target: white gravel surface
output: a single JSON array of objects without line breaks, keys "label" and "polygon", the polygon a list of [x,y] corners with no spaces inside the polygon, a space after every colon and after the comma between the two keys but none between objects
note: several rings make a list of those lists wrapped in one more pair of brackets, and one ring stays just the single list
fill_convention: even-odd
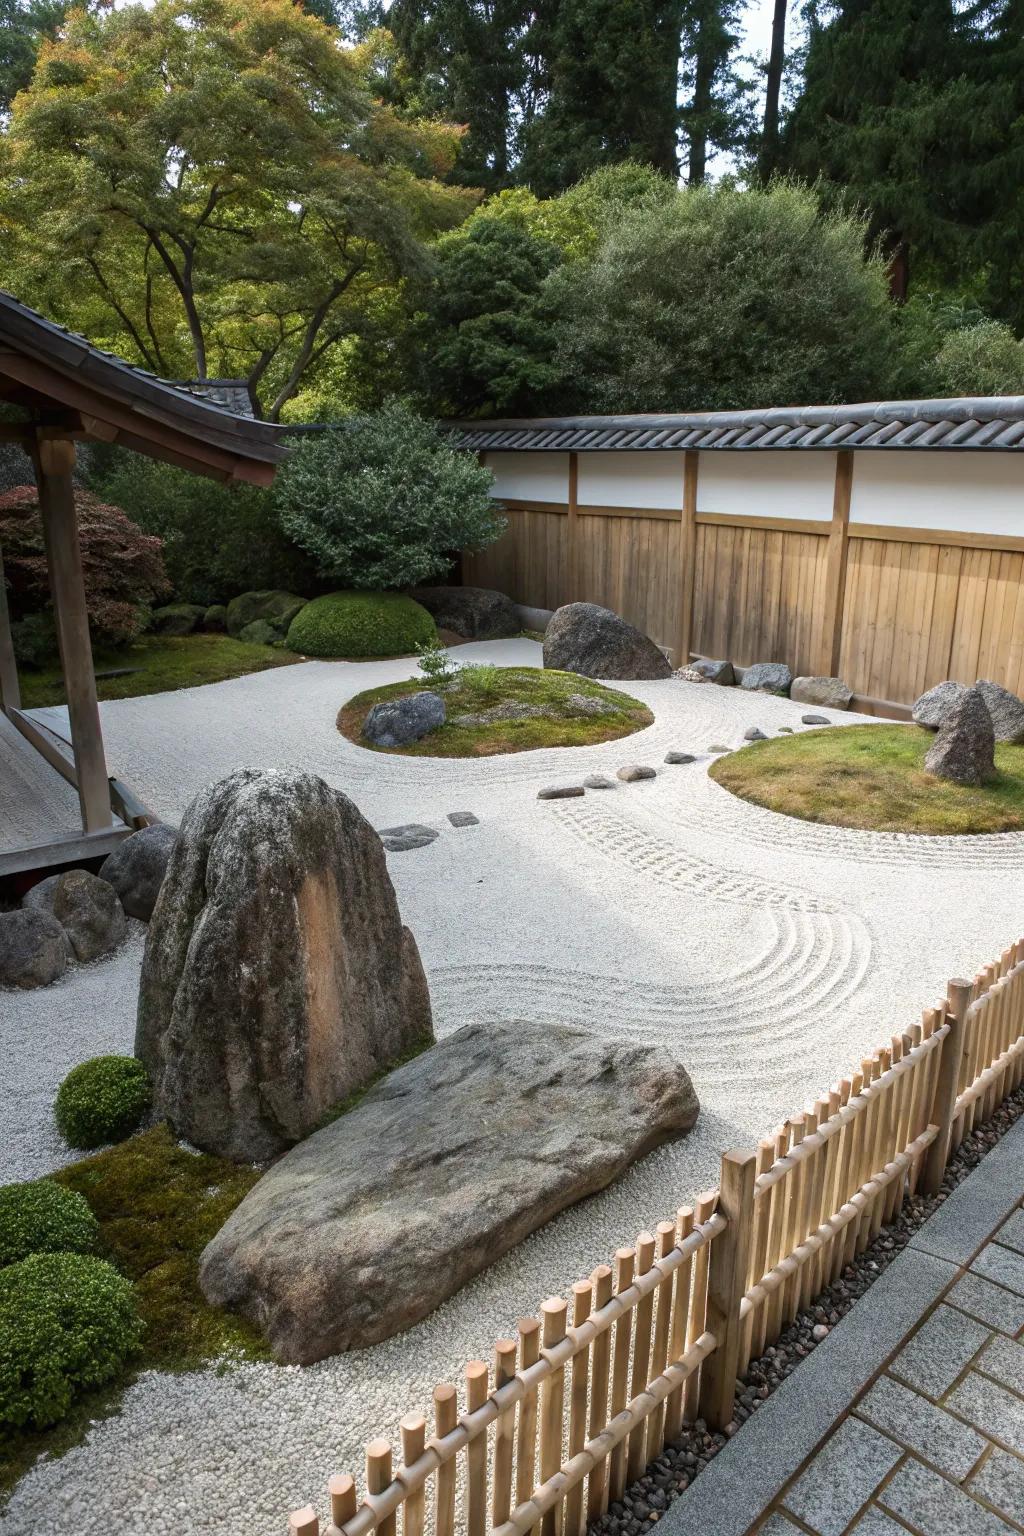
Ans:
[{"label": "white gravel surface", "polygon": [[[69,1508],[80,1535],[241,1531],[280,1536],[289,1509],[312,1499],[323,1514],[329,1473],[361,1470],[363,1444],[379,1432],[394,1436],[402,1412],[427,1409],[435,1382],[453,1378],[550,1293],[562,1292],[618,1247],[714,1182],[719,1154],[729,1146],[747,1146],[940,997],[947,977],[977,968],[1019,936],[1024,836],[930,840],[827,828],[783,818],[738,801],[706,777],[710,743],[740,745],[745,727],[797,727],[806,707],[768,696],[671,680],[627,685],[656,714],[653,726],[619,743],[468,761],[391,758],[350,745],[334,729],[338,707],[355,692],[412,674],[412,662],[359,663],[307,663],[185,692],[104,704],[103,721],[111,767],[167,819],[177,819],[198,787],[241,765],[313,770],[347,792],[377,827],[421,821],[441,831],[429,847],[388,855],[404,918],[415,932],[429,976],[438,1035],[473,1019],[531,1018],[575,1021],[595,1031],[670,1041],[689,1068],[703,1106],[696,1131],[645,1160],[608,1191],[554,1220],[404,1337],[306,1369],[253,1365],[180,1377],[147,1374],[126,1393],[120,1415],[96,1424],[84,1445],[31,1470],[13,1494],[2,1527],[13,1536],[64,1525]],[[1,1179],[35,1176],[67,1159],[51,1126],[49,1104],[62,1073],[89,1054],[131,1048],[141,941],[137,928],[119,954],[35,994],[0,994]],[[538,789],[633,762],[657,765],[659,777],[566,801],[537,802]],[[458,660],[540,664],[540,646],[525,640],[459,647]],[[698,753],[692,766],[663,766],[668,749]],[[481,824],[456,830],[445,816],[472,810]],[[849,724],[861,717],[822,712]]]}]

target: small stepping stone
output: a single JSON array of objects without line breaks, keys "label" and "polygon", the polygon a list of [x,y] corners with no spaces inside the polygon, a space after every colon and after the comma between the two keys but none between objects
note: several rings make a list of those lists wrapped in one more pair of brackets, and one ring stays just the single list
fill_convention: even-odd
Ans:
[{"label": "small stepping stone", "polygon": [[793,734],[794,732],[792,727],[783,726],[778,728],[778,732],[781,734]]},{"label": "small stepping stone", "polygon": [[584,779],[584,786],[588,789],[598,790],[615,788],[615,782],[610,778],[600,775],[591,775]]},{"label": "small stepping stone", "polygon": [[407,851],[425,846],[436,840],[439,835],[437,830],[421,824],[406,824],[399,826],[380,830],[379,835],[387,851]]},{"label": "small stepping stone", "polygon": [[666,755],[664,760],[666,764],[681,765],[690,764],[696,761],[695,755],[686,752],[674,751],[670,751]]},{"label": "small stepping stone", "polygon": [[712,744],[707,749],[709,753],[727,753],[732,751],[732,747],[719,744]]},{"label": "small stepping stone", "polygon": [[541,800],[550,800],[579,797],[583,797],[585,793],[584,787],[580,785],[572,785],[570,786],[553,786],[540,790],[536,797]]},{"label": "small stepping stone", "polygon": [[641,765],[627,765],[617,770],[617,777],[624,782],[632,782],[656,778],[656,770],[652,767]]},{"label": "small stepping stone", "polygon": [[465,827],[479,824],[479,819],[474,813],[467,811],[455,811],[457,812],[448,813],[447,818],[453,827]]},{"label": "small stepping stone", "polygon": [[827,726],[832,723],[829,719],[819,714],[806,714],[801,717],[802,724],[812,726]]},{"label": "small stepping stone", "polygon": [[765,733],[756,726],[752,726],[744,732],[744,739],[748,741],[756,741],[768,739]]}]

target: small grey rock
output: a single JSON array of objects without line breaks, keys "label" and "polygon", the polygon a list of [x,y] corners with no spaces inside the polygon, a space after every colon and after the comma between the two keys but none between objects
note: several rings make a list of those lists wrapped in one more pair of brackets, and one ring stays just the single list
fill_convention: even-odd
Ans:
[{"label": "small grey rock", "polygon": [[704,683],[708,681],[707,677],[693,666],[684,666],[675,670],[672,675],[674,679],[700,684]]},{"label": "small grey rock", "polygon": [[916,700],[912,712],[912,720],[919,725],[932,729],[938,729],[951,709],[961,700],[968,690],[966,685],[950,680],[946,680],[929,689]]},{"label": "small grey rock", "polygon": [[568,786],[551,786],[538,791],[537,798],[541,800],[551,800],[580,797],[584,796],[585,792],[583,785],[572,785]]},{"label": "small grey rock", "polygon": [[692,763],[696,761],[695,755],[686,752],[678,751],[669,751],[664,759],[665,764],[679,765],[683,765]]},{"label": "small grey rock", "polygon": [[1019,697],[1000,685],[986,679],[979,679],[975,686],[983,698],[992,720],[996,741],[1017,744],[1024,743],[1024,702]]},{"label": "small grey rock", "polygon": [[405,745],[418,740],[445,723],[446,709],[444,699],[427,689],[407,696],[379,702],[370,709],[363,723],[362,736],[376,746],[393,747]]},{"label": "small grey rock", "polygon": [[748,741],[756,741],[768,739],[765,733],[759,728],[755,726],[750,726],[744,733],[744,739]]},{"label": "small grey rock", "polygon": [[408,851],[425,846],[436,840],[439,835],[437,830],[421,824],[403,824],[403,825],[379,830],[379,835],[387,851]]},{"label": "small grey rock", "polygon": [[48,985],[63,975],[72,957],[70,942],[62,926],[50,912],[30,907],[24,907],[18,910],[0,913],[0,985],[28,989]]},{"label": "small grey rock", "polygon": [[50,912],[62,926],[79,962],[87,963],[113,950],[124,938],[127,928],[124,910],[116,892],[110,883],[82,869],[72,869],[43,880],[25,895],[24,906],[33,910]]},{"label": "small grey rock", "polygon": [[594,774],[589,776],[584,779],[584,784],[585,788],[594,790],[609,789],[615,788],[615,782],[606,776]]},{"label": "small grey rock", "polygon": [[707,751],[712,754],[717,753],[728,753],[733,750],[731,746],[720,744],[713,744],[708,747]]},{"label": "small grey rock", "polygon": [[764,662],[755,664],[745,669],[740,686],[745,691],[759,691],[783,696],[788,695],[793,679],[790,668],[783,662]]},{"label": "small grey rock", "polygon": [[828,726],[832,723],[828,718],[819,714],[809,713],[801,716],[801,723],[808,726]]},{"label": "small grey rock", "polygon": [[982,785],[994,773],[994,754],[995,736],[991,717],[980,690],[972,688],[967,690],[946,716],[925,758],[926,771],[946,780],[965,786]]},{"label": "small grey rock", "polygon": [[778,727],[778,734],[793,734],[794,732],[793,728],[788,726],[782,726]]},{"label": "small grey rock", "polygon": [[634,782],[656,778],[656,770],[651,766],[634,764],[621,767],[617,772],[617,777],[624,782]]},{"label": "small grey rock", "polygon": [[843,709],[849,709],[853,696],[852,690],[839,677],[817,676],[799,676],[794,679],[790,691],[790,698],[800,703]]},{"label": "small grey rock", "polygon": [[699,673],[706,680],[721,685],[730,686],[735,685],[736,679],[732,664],[727,660],[699,659],[690,663],[690,669]]},{"label": "small grey rock", "polygon": [[158,823],[139,830],[119,844],[99,868],[99,878],[112,885],[128,915],[147,922],[151,918],[178,835],[176,829],[164,823]]},{"label": "small grey rock", "polygon": [[455,811],[447,814],[447,818],[453,827],[465,827],[479,824],[479,819],[474,813],[467,811]]}]

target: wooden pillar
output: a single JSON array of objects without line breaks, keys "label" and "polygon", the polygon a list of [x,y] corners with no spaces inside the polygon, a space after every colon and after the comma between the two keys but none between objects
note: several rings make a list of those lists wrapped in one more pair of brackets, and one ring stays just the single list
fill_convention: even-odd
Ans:
[{"label": "wooden pillar", "polygon": [[83,829],[88,833],[108,829],[112,824],[108,779],[105,762],[93,666],[72,475],[75,459],[74,443],[68,438],[46,438],[38,442],[34,459],[52,597],[67,700]]},{"label": "wooden pillar", "polygon": [[848,553],[848,531],[852,486],[854,456],[852,449],[837,450],[832,519],[828,547],[824,606],[818,668],[822,675],[833,676],[838,674],[840,662]]},{"label": "wooden pillar", "polygon": [[689,664],[692,646],[696,547],[696,524],[699,454],[698,450],[686,450],[684,457],[684,473],[680,543],[680,617],[678,651],[678,665],[683,668]]},{"label": "wooden pillar", "polygon": [[753,1220],[756,1153],[730,1150],[721,1160],[718,1212],[726,1218],[726,1227],[710,1244],[706,1327],[717,1339],[716,1351],[701,1366],[700,1389],[700,1411],[710,1430],[721,1431],[732,1421],[743,1328],[739,1309],[746,1290]]},{"label": "wooden pillar", "polygon": [[0,708],[6,710],[20,707],[20,689],[12,636],[3,564],[2,549],[0,549]]},{"label": "wooden pillar", "polygon": [[578,456],[576,452],[570,452],[568,456],[567,532],[568,586],[568,602],[584,601],[584,594],[581,589],[580,562],[580,553],[578,541]]}]

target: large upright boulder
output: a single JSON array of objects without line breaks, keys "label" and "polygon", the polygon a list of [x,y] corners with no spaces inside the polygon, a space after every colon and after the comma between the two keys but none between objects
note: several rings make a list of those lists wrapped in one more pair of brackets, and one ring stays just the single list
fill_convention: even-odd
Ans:
[{"label": "large upright boulder", "polygon": [[976,786],[983,784],[994,773],[994,746],[995,738],[992,720],[982,694],[978,688],[966,689],[961,698],[947,713],[925,758],[925,769],[932,774],[961,785]]},{"label": "large upright boulder", "polygon": [[466,639],[484,641],[518,636],[522,627],[515,605],[510,597],[496,590],[469,586],[438,586],[416,589],[410,595],[433,616],[436,625]]},{"label": "large upright boulder", "polygon": [[654,1147],[691,1129],[698,1116],[698,1102],[686,1070],[665,1047],[637,1041],[610,1041],[562,1024],[469,1024],[385,1078],[361,1103],[279,1159],[240,1204],[202,1254],[200,1284],[211,1303],[243,1312],[265,1332],[279,1361],[305,1363],[391,1337],[422,1319],[447,1297],[563,1209],[603,1188]]},{"label": "large upright boulder", "polygon": [[402,925],[380,838],[351,801],[316,776],[241,769],[200,793],[187,810],[150,925],[142,971],[135,1049],[154,1081],[154,1108],[179,1134],[205,1150],[243,1161],[265,1161],[310,1132],[329,1110],[432,1035],[429,993],[414,938]]},{"label": "large upright boulder", "polygon": [[995,682],[985,679],[979,679],[975,686],[984,700],[992,721],[996,741],[1017,744],[1024,743],[1024,702],[1015,694]]},{"label": "large upright boulder", "polygon": [[672,666],[659,647],[638,629],[607,608],[592,603],[578,602],[566,605],[555,611],[545,633],[543,647],[543,663],[546,668],[563,670],[598,679],[627,680],[656,680],[672,676]]}]

